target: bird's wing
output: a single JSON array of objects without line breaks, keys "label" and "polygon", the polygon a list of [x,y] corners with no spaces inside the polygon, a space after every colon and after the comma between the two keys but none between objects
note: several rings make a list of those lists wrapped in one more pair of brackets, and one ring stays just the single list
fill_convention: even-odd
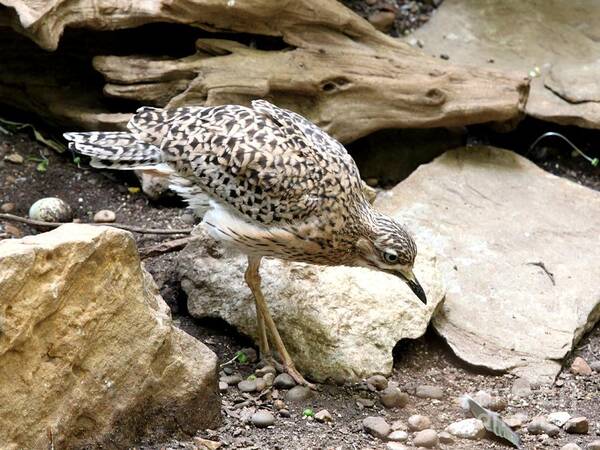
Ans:
[{"label": "bird's wing", "polygon": [[351,203],[345,200],[353,195],[362,195],[361,183],[355,163],[342,146],[309,122],[294,113],[280,109],[263,101],[253,103],[253,108],[234,105],[200,108],[185,112],[175,110],[169,114],[178,118],[171,120],[167,133],[160,143],[166,159],[181,174],[193,178],[205,191],[234,208],[248,218],[265,224],[300,221],[316,215],[327,221],[329,215],[344,216]]}]

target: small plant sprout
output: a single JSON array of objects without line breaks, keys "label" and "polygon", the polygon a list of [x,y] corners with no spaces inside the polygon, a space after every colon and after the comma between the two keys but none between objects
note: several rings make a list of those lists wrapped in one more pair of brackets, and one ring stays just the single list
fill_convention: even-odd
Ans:
[{"label": "small plant sprout", "polygon": [[587,155],[571,142],[571,141],[561,134],[556,132],[547,132],[538,137],[531,145],[528,150],[528,153],[532,151],[542,139],[549,137],[558,137],[565,141],[576,153],[580,155],[589,162],[592,166],[596,167],[599,165],[600,161],[597,157],[593,158]]},{"label": "small plant sprout", "polygon": [[238,351],[235,355],[235,359],[241,364],[246,364],[248,360],[248,358],[246,354],[242,351]]},{"label": "small plant sprout", "polygon": [[253,381],[257,379],[256,375],[252,374],[248,376],[247,379],[249,381]]},{"label": "small plant sprout", "polygon": [[314,418],[315,414],[312,408],[307,408],[302,412],[303,417],[309,417]]},{"label": "small plant sprout", "polygon": [[35,162],[37,163],[36,170],[41,173],[45,173],[48,169],[49,161],[48,159],[42,156],[43,157],[33,157],[31,156],[27,158],[30,161]]}]

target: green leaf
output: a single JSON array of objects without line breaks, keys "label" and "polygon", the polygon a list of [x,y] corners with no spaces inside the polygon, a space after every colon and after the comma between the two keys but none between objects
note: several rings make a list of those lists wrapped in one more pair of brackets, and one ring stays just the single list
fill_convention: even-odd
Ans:
[{"label": "green leaf", "polygon": [[252,374],[248,376],[247,379],[247,380],[252,381],[256,380],[257,376],[256,378],[256,375]]},{"label": "green leaf", "polygon": [[61,153],[66,149],[66,146],[61,143],[50,138],[45,137],[42,133],[37,130],[32,124],[26,123],[15,122],[0,118],[1,129],[6,132],[10,132],[14,133],[20,131],[24,131],[29,129],[33,132],[34,137],[37,141],[54,150]]},{"label": "green leaf", "polygon": [[46,159],[43,160],[37,164],[36,169],[37,171],[42,173],[46,172],[48,167],[49,161]]},{"label": "green leaf", "polygon": [[306,408],[303,412],[303,417],[314,417],[315,413],[314,412],[311,408]]},{"label": "green leaf", "polygon": [[235,356],[237,360],[240,364],[245,364],[248,360],[248,358],[246,354],[242,351],[238,351]]}]

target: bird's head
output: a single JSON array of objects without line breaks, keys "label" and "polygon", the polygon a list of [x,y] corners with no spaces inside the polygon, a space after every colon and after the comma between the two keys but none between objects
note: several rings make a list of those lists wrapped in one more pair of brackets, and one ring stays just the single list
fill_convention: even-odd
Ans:
[{"label": "bird's head", "polygon": [[356,242],[356,265],[378,270],[397,276],[407,283],[410,288],[423,303],[427,303],[426,295],[413,272],[414,261],[417,253],[416,245],[410,234],[395,220],[385,215],[375,212],[368,226],[363,234]]}]

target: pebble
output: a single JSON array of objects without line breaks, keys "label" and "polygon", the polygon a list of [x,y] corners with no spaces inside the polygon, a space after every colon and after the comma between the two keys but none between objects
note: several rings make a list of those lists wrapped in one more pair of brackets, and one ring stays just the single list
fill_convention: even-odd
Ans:
[{"label": "pebble", "polygon": [[576,434],[584,434],[588,433],[589,429],[589,423],[586,417],[578,417],[570,419],[565,423],[564,428],[567,433]]},{"label": "pebble", "polygon": [[237,386],[240,391],[243,392],[253,392],[257,390],[256,380],[243,380],[239,382]]},{"label": "pebble", "polygon": [[594,371],[598,373],[600,373],[600,361],[594,361],[590,363],[590,368]]},{"label": "pebble", "polygon": [[378,391],[382,391],[388,387],[388,380],[382,375],[373,375],[366,380],[367,384],[370,390]]},{"label": "pebble", "polygon": [[401,420],[397,420],[392,423],[391,427],[393,431],[399,430],[406,431],[407,429],[407,427],[405,423]]},{"label": "pebble", "polygon": [[21,155],[17,153],[12,153],[7,155],[3,158],[7,161],[11,162],[15,164],[22,164],[24,161],[24,157]]},{"label": "pebble", "polygon": [[284,409],[279,410],[279,414],[280,416],[285,418],[289,418],[291,415],[289,411],[289,410],[284,408]]},{"label": "pebble", "polygon": [[253,414],[251,420],[254,425],[258,428],[265,428],[274,424],[276,418],[269,411],[259,410]]},{"label": "pebble", "polygon": [[180,216],[180,220],[185,224],[190,225],[194,225],[195,221],[195,217],[192,211],[186,211]]},{"label": "pebble", "polygon": [[402,408],[408,403],[409,399],[408,394],[401,391],[398,387],[393,386],[389,386],[380,392],[380,400],[383,405],[387,408],[394,408],[398,407]]},{"label": "pebble", "polygon": [[10,202],[6,203],[5,203],[0,206],[0,210],[4,213],[10,213],[14,211],[16,206],[15,205],[14,203]]},{"label": "pebble", "polygon": [[357,405],[361,408],[371,408],[375,406],[375,402],[373,400],[366,398],[357,398],[356,401]]},{"label": "pebble", "polygon": [[255,381],[257,391],[260,392],[267,388],[267,384],[266,381],[262,378],[257,378]]},{"label": "pebble", "polygon": [[402,444],[398,442],[395,442],[391,441],[393,442],[388,442],[386,445],[386,450],[408,450],[408,448]]},{"label": "pebble", "polygon": [[278,410],[285,409],[286,407],[285,403],[282,400],[278,399],[273,402],[273,406]]},{"label": "pebble", "polygon": [[504,418],[504,421],[510,428],[515,429],[522,427],[525,422],[528,418],[523,414],[519,413],[515,414],[515,415]]},{"label": "pebble", "polygon": [[296,384],[292,377],[288,374],[287,373],[283,373],[276,376],[273,382],[273,386],[279,389],[290,389],[297,385]]},{"label": "pebble", "polygon": [[408,440],[408,436],[409,436],[407,432],[402,430],[395,430],[397,431],[393,431],[387,436],[387,440],[391,441],[400,442],[404,442]]},{"label": "pebble", "polygon": [[486,431],[483,423],[480,419],[470,418],[455,422],[446,427],[445,431],[456,437],[467,439],[481,439],[486,435]]},{"label": "pebble", "polygon": [[227,366],[223,368],[223,372],[227,375],[232,375],[234,372],[233,368],[229,366]]},{"label": "pebble", "polygon": [[295,386],[287,392],[285,397],[287,401],[292,402],[296,402],[305,400],[312,396],[312,392],[311,392],[310,388],[303,386]]},{"label": "pebble", "polygon": [[[266,365],[266,366],[259,368],[255,370],[255,374],[259,377],[263,377],[265,375],[269,373],[270,374],[276,375],[277,374],[276,370],[273,366],[269,365]],[[288,374],[283,374],[281,375],[286,375],[291,378]]]},{"label": "pebble", "polygon": [[329,422],[333,421],[333,418],[329,412],[325,409],[323,409],[314,414],[315,420],[316,420],[323,423],[325,422]]},{"label": "pebble", "polygon": [[413,415],[408,418],[408,428],[412,431],[419,431],[424,430],[430,428],[432,423],[429,417],[422,415]]},{"label": "pebble", "polygon": [[[563,446],[562,446],[560,450],[581,450],[581,447],[578,445],[574,443],[569,443]],[[589,446],[588,447],[589,449]]]},{"label": "pebble", "polygon": [[513,383],[511,390],[512,394],[516,396],[521,398],[530,396],[532,392],[530,383],[527,379],[523,378],[517,378]]},{"label": "pebble", "polygon": [[372,435],[381,439],[385,439],[390,433],[391,429],[390,425],[386,422],[384,418],[380,417],[369,416],[364,419],[362,423],[364,430],[368,433]]},{"label": "pebble", "polygon": [[437,445],[438,441],[438,437],[436,431],[432,429],[426,429],[416,433],[413,439],[413,444],[418,447],[432,448]]},{"label": "pebble", "polygon": [[227,383],[229,385],[236,385],[243,380],[240,374],[233,374],[233,375],[229,375],[221,377],[220,381]]},{"label": "pebble", "polygon": [[543,418],[539,417],[533,419],[531,423],[527,427],[528,433],[536,435],[546,434],[551,437],[557,436],[560,432],[559,427],[548,422]]},{"label": "pebble", "polygon": [[438,438],[440,443],[443,444],[452,444],[454,443],[454,439],[452,435],[445,431],[441,431],[443,432],[438,433]]},{"label": "pebble", "polygon": [[381,31],[386,31],[390,29],[394,22],[396,17],[394,13],[390,11],[378,11],[368,16],[368,21],[376,28]]},{"label": "pebble", "polygon": [[489,409],[490,405],[492,402],[492,396],[488,392],[481,390],[479,391],[473,395],[473,400],[474,400],[483,407]]},{"label": "pebble", "polygon": [[560,412],[554,412],[548,415],[547,418],[548,422],[559,427],[562,427],[571,417],[571,416],[568,412],[562,411]]},{"label": "pebble", "polygon": [[73,216],[71,208],[65,201],[55,197],[41,198],[31,205],[28,215],[31,219],[50,222],[69,222],[72,220]]},{"label": "pebble", "polygon": [[426,385],[419,385],[416,389],[416,396],[420,398],[439,399],[443,399],[443,391],[440,387],[436,386]]},{"label": "pebble", "polygon": [[274,374],[270,373],[266,373],[262,378],[265,382],[268,387],[272,386],[274,382],[275,376]]},{"label": "pebble", "polygon": [[587,444],[586,450],[600,450],[600,440],[596,440]]},{"label": "pebble", "polygon": [[221,447],[222,443],[218,441],[214,441],[198,437],[194,437],[194,442],[200,449],[207,450],[216,450]]},{"label": "pebble", "polygon": [[219,391],[221,392],[225,392],[227,391],[229,386],[228,383],[221,381],[219,381]]},{"label": "pebble", "polygon": [[573,374],[577,375],[588,376],[592,375],[592,370],[587,361],[580,357],[576,357],[571,365],[570,370]]},{"label": "pebble", "polygon": [[93,221],[96,223],[110,223],[115,222],[116,218],[116,216],[114,212],[110,210],[99,210],[93,217]]}]

